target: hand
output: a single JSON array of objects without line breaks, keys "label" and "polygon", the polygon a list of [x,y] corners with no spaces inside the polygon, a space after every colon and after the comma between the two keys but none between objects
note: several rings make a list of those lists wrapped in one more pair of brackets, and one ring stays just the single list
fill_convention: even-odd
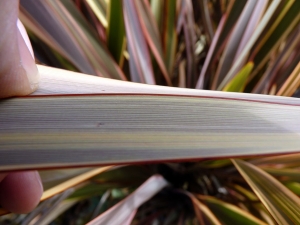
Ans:
[{"label": "hand", "polygon": [[[0,29],[1,33],[0,38],[0,98],[25,95],[32,93],[38,87],[39,74],[33,58],[33,53],[26,31],[19,21],[17,26],[19,5],[18,0],[2,0],[0,3]],[[26,171],[24,172],[0,173],[0,205],[11,212],[20,213],[26,213],[30,211],[38,204],[43,191],[43,189],[38,172],[34,171]]]}]

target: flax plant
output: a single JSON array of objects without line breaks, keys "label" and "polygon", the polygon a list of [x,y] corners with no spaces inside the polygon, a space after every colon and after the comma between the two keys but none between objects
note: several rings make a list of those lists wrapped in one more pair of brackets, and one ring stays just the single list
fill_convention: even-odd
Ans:
[{"label": "flax plant", "polygon": [[[231,0],[64,0],[55,1],[47,0],[20,0],[20,17],[31,39],[37,63],[72,71],[113,79],[153,85],[230,92],[242,92],[255,94],[284,96],[298,98],[300,90],[300,0],[253,0],[249,1]],[[261,156],[222,158],[215,157],[190,161],[183,160],[128,164],[117,166],[46,170],[40,171],[45,191],[38,207],[32,212],[26,215],[9,214],[2,208],[1,224],[134,224],[186,224],[300,224],[300,153],[289,154],[282,152],[274,154]],[[239,155],[249,155],[246,149],[241,149]],[[145,154],[144,161],[148,160]]]}]

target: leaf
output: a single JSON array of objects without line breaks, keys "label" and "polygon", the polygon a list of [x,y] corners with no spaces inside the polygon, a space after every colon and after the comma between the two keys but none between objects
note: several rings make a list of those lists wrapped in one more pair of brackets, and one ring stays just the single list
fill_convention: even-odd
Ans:
[{"label": "leaf", "polygon": [[247,56],[248,56],[249,52],[260,35],[265,28],[267,24],[271,18],[276,9],[280,3],[280,1],[273,1],[269,7],[268,8],[262,19],[255,30],[242,52],[240,53],[240,57],[234,63],[219,86],[218,85],[218,90],[222,90],[231,79],[232,79],[236,72],[237,68],[239,68],[242,64]]},{"label": "leaf", "polygon": [[234,62],[234,58],[236,54],[244,33],[247,27],[247,25],[249,21],[257,3],[257,1],[255,0],[251,0],[253,1],[247,1],[247,2],[241,14],[232,31],[230,35],[219,63],[215,78],[215,81],[213,85],[213,89],[215,89],[222,81]]},{"label": "leaf", "polygon": [[232,0],[234,1],[230,1],[226,11],[223,15],[224,18],[225,16],[224,26],[221,32],[220,36],[217,41],[214,53],[211,55],[214,62],[216,55],[218,55],[221,50],[223,50],[227,39],[231,32],[245,6],[247,2],[248,1]]},{"label": "leaf", "polygon": [[216,198],[209,196],[203,196],[197,195],[198,198],[205,203],[216,216],[225,224],[231,225],[232,224],[244,224],[255,225],[253,224],[261,225],[265,225],[267,224],[252,215],[248,212],[247,212],[232,204],[227,203],[220,200]]},{"label": "leaf", "polygon": [[178,87],[182,88],[186,88],[186,70],[185,72],[186,61],[184,60],[180,62],[179,67],[179,74],[178,83]]},{"label": "leaf", "polygon": [[164,11],[165,17],[165,21],[163,33],[163,45],[165,56],[165,60],[168,71],[170,75],[172,75],[175,58],[177,41],[176,28],[176,1],[172,0],[166,0],[165,3]]},{"label": "leaf", "polygon": [[[268,66],[269,67],[256,85],[252,91],[252,93],[262,93],[272,85],[273,80],[277,78],[278,79],[285,81],[287,77],[279,70],[283,70],[289,63],[287,62],[291,62],[290,64],[293,64],[293,60],[289,57],[293,56],[294,52],[296,51],[296,47],[298,43],[298,39],[300,38],[300,26],[292,32],[291,36],[280,53],[278,55],[276,61],[275,59],[270,62]],[[285,69],[286,73],[290,71]],[[276,83],[278,82],[273,82]]]},{"label": "leaf", "polygon": [[187,87],[190,88],[195,86],[196,68],[195,51],[196,35],[194,29],[194,19],[192,3],[190,0],[185,0],[183,6],[186,8],[185,13],[186,15],[183,24],[183,28],[185,40],[185,44],[187,61]]},{"label": "leaf", "polygon": [[250,191],[243,187],[239,185],[235,185],[233,186],[235,190],[243,194],[243,196],[247,197],[250,201],[258,201],[258,199],[256,195],[251,191]]},{"label": "leaf", "polygon": [[59,184],[71,178],[88,171],[92,169],[90,168],[73,168],[69,169],[65,169],[49,170],[43,170],[39,171],[40,176],[43,184],[44,190],[46,190]]},{"label": "leaf", "polygon": [[253,159],[248,161],[249,162],[252,164],[259,165],[257,166],[264,167],[268,167],[275,166],[280,168],[299,167],[300,167],[300,153],[296,153],[292,154],[287,154],[275,156],[271,156],[267,157]]},{"label": "leaf", "polygon": [[231,164],[232,164],[230,160],[231,159],[220,159],[216,160],[207,160],[200,162],[197,163],[189,170],[196,171],[202,168],[206,168],[213,169],[222,167],[227,166]]},{"label": "leaf", "polygon": [[107,34],[107,46],[115,60],[119,65],[121,65],[124,57],[123,53],[125,49],[125,32],[123,16],[122,5],[122,1],[120,0],[110,0],[108,4],[108,11],[107,18],[108,24],[106,32]]},{"label": "leaf", "polygon": [[235,77],[224,87],[223,91],[236,92],[243,92],[246,85],[247,79],[251,72],[254,66],[253,62],[248,62],[250,63],[247,63]]},{"label": "leaf", "polygon": [[216,32],[214,36],[213,41],[208,51],[209,51],[207,56],[205,60],[205,63],[202,70],[201,69],[201,74],[198,81],[197,88],[202,89],[203,87],[204,77],[209,76],[207,77],[211,77],[210,82],[211,85],[215,79],[216,81],[215,72],[214,70],[211,75],[210,73],[209,75],[209,69],[211,68],[212,64],[219,60],[219,56],[223,50],[227,41],[228,37],[234,26],[244,7],[247,2],[248,1],[244,1],[234,0],[230,1],[226,11],[223,15],[220,21]]},{"label": "leaf", "polygon": [[294,70],[290,75],[284,84],[278,92],[277,95],[286,96],[292,96],[295,92],[300,86],[300,61],[297,66],[296,66]]},{"label": "leaf", "polygon": [[[65,26],[68,28],[74,39],[75,39],[90,62],[95,69],[97,75],[100,76],[117,79],[126,80],[126,78],[121,70],[117,65],[108,52],[105,45],[95,38],[88,29],[88,26],[83,26],[79,23],[77,21],[76,17],[71,17],[68,13],[67,8],[65,8],[58,2],[51,2],[50,0],[49,5],[60,17]],[[63,0],[68,2],[71,6],[73,3],[69,0]],[[75,8],[75,6],[72,7]]]},{"label": "leaf", "polygon": [[[99,37],[100,42],[105,43],[106,43],[106,28],[99,20],[95,14],[96,12],[95,13],[89,4],[88,1],[86,1],[82,2],[82,3],[86,9],[89,16],[90,17],[90,21],[93,27],[95,27],[96,30],[98,35],[97,36],[97,40]],[[80,8],[82,9],[83,8],[79,6],[79,8]],[[80,4],[78,1],[77,4]],[[106,0],[102,0],[104,1]]]},{"label": "leaf", "polygon": [[204,29],[205,29],[208,37],[208,41],[210,44],[214,36],[214,32],[212,22],[210,16],[209,8],[208,5],[208,1],[206,0],[202,1],[199,1],[200,8],[201,12],[201,17],[204,25]]},{"label": "leaf", "polygon": [[151,11],[150,5],[146,4],[146,1],[135,0],[134,2],[136,6],[136,10],[140,21],[143,33],[150,48],[159,66],[168,85],[171,86],[171,82],[169,74],[168,74],[164,59],[163,51],[162,47],[162,43],[161,43],[159,30],[155,20],[154,16]]},{"label": "leaf", "polygon": [[300,169],[296,168],[272,168],[264,167],[266,168],[261,168],[265,171],[273,176],[278,177],[283,181],[285,182],[288,181],[300,181]]},{"label": "leaf", "polygon": [[[293,72],[297,67],[298,62],[299,64],[300,58],[300,52],[296,53],[298,52],[294,51],[291,58],[290,56],[289,59],[291,61],[287,61],[283,66],[278,73],[279,76],[277,76],[275,81],[274,82],[278,88],[281,88]],[[298,97],[299,93],[299,90],[296,90],[294,94],[293,93],[293,97]],[[297,83],[295,83],[291,86],[294,86]],[[292,88],[293,89],[295,87],[292,87]],[[298,91],[298,95],[297,94]],[[277,93],[276,94],[277,96]]]},{"label": "leaf", "polygon": [[101,197],[99,202],[98,203],[96,207],[93,211],[93,213],[91,217],[91,221],[92,220],[98,216],[103,210],[105,203],[107,203],[109,199],[109,198],[111,195],[111,190],[108,189]]},{"label": "leaf", "polygon": [[256,56],[255,57],[255,62],[257,59],[257,62],[261,62],[265,54],[272,49],[273,46],[276,41],[281,38],[285,31],[290,26],[292,21],[297,18],[297,12],[299,12],[299,4],[297,4],[297,1],[285,1],[284,3],[283,9],[279,11],[279,15],[276,16],[275,20],[272,25],[267,31],[265,35],[262,40],[258,43],[254,52]]},{"label": "leaf", "polygon": [[289,183],[285,183],[285,186],[297,195],[300,196],[300,183],[298,182],[287,182]]},{"label": "leaf", "polygon": [[188,196],[192,202],[193,204],[195,213],[198,219],[198,221],[202,221],[202,223],[204,223],[203,219],[203,215],[207,221],[208,220],[212,225],[221,225],[221,223],[218,219],[208,207],[197,199],[194,195],[188,192],[181,192],[184,194]]},{"label": "leaf", "polygon": [[[38,23],[47,28],[50,35],[59,42],[60,46],[67,52],[71,62],[72,62],[82,71],[90,74],[117,79],[126,80],[126,78],[121,70],[114,61],[108,52],[104,44],[97,40],[95,34],[90,27],[85,25],[83,16],[78,12],[72,1],[68,0],[64,0],[63,2],[57,1],[43,1],[37,0],[23,5],[29,7],[25,10],[30,10],[31,16],[35,18],[35,22]],[[31,6],[35,6],[35,9]],[[67,9],[65,5],[69,7]]]},{"label": "leaf", "polygon": [[50,197],[62,192],[89,179],[94,176],[107,170],[112,169],[112,166],[108,166],[106,167],[102,167],[94,169],[79,175],[57,185],[43,192],[43,194],[41,197],[41,201],[50,198]]},{"label": "leaf", "polygon": [[79,185],[75,192],[67,198],[71,200],[81,198],[79,199],[84,199],[92,197],[99,196],[103,195],[107,190],[111,190],[113,188],[121,188],[124,186],[120,184],[116,184],[108,183],[109,184],[104,183],[102,184],[92,183],[89,181],[84,183],[82,184],[84,185]]},{"label": "leaf", "polygon": [[159,31],[161,31],[162,26],[163,12],[164,2],[160,0],[151,0],[150,2],[151,6],[151,10],[154,17],[158,26]]},{"label": "leaf", "polygon": [[136,82],[150,84],[155,84],[154,73],[149,50],[147,45],[145,36],[143,34],[141,24],[139,20],[136,7],[133,0],[123,0],[123,8],[124,18],[128,48],[129,53],[130,57],[129,61],[130,69],[131,81]]},{"label": "leaf", "polygon": [[298,106],[299,99],[264,95],[256,95],[243,93],[219,92],[200,90],[195,90],[183,88],[166,87],[155,85],[138,84],[131,82],[126,82],[87,75],[40,65],[37,65],[40,75],[39,88],[33,93],[30,95],[39,96],[50,95],[54,96],[61,95],[71,95],[104,94],[126,94],[163,95],[182,96],[212,98],[237,100],[235,99],[244,100],[249,100],[252,102],[276,103],[282,105],[293,105]]},{"label": "leaf", "polygon": [[162,189],[168,185],[164,178],[159,175],[154,175],[146,181],[137,189],[131,194],[123,200],[90,222],[86,225],[107,224],[112,224],[116,225],[120,224],[124,224],[124,221],[128,221],[131,216],[131,219],[133,214],[138,208],[138,207],[148,200],[152,197]]},{"label": "leaf", "polygon": [[[55,93],[59,88],[56,82],[62,86],[58,93],[72,94],[77,93],[97,93],[106,93],[106,95],[86,95],[34,97],[18,98],[1,100],[0,115],[0,149],[1,153],[0,164],[0,170],[37,168],[94,165],[135,162],[193,159],[232,156],[243,156],[248,155],[295,152],[299,151],[300,143],[299,99],[270,96],[235,93],[201,91],[167,87],[157,87],[118,81],[90,76],[39,66],[41,77],[40,88],[44,89],[46,93]],[[76,87],[69,89],[70,82]],[[61,78],[66,83],[60,83]],[[14,149],[14,155],[10,149]],[[65,87],[68,91],[64,92]]]},{"label": "leaf", "polygon": [[119,166],[112,170],[110,170],[95,176],[93,179],[94,182],[100,184],[109,184],[113,183],[114,184],[118,183],[123,184],[128,184],[132,185],[139,184],[144,181],[154,173],[148,170],[148,169],[141,165],[128,165],[126,166]]},{"label": "leaf", "polygon": [[[31,221],[35,220],[35,219],[38,215],[38,217],[36,221],[36,224],[46,224],[46,221],[51,220],[54,216],[59,214],[63,212],[61,211],[71,206],[76,203],[76,199],[70,202],[69,200],[69,204],[66,204],[63,208],[59,207],[63,202],[74,190],[73,188],[70,189],[64,191],[64,192],[54,196],[53,197],[52,199],[47,199],[51,201],[45,201],[42,203],[33,211],[22,221],[23,224],[27,224]],[[60,208],[59,212],[55,209]]]},{"label": "leaf", "polygon": [[76,22],[81,28],[83,31],[87,33],[89,37],[87,38],[92,38],[96,39],[98,38],[95,31],[92,26],[88,22],[72,1],[68,0],[61,0],[62,5],[67,9],[68,9],[68,12]]},{"label": "leaf", "polygon": [[251,56],[251,58],[256,66],[256,67],[253,73],[256,74],[268,60],[270,55],[280,44],[294,28],[299,23],[300,19],[300,1],[286,1],[286,6],[284,7],[289,10],[282,10],[276,21],[274,22],[278,26],[273,26],[270,30],[266,35],[267,39],[264,44],[258,47],[253,51],[255,54]]},{"label": "leaf", "polygon": [[237,50],[234,61],[236,61],[243,49],[251,37],[251,34],[254,32],[257,25],[261,19],[266,8],[268,3],[268,0],[259,0],[261,1],[257,1],[257,3],[250,18],[244,33],[242,38],[239,44],[238,50]]},{"label": "leaf", "polygon": [[64,56],[78,68],[82,72],[89,74],[96,74],[88,60],[85,55],[81,53],[80,46],[76,42],[68,30],[66,30],[63,24],[59,18],[54,16],[55,14],[50,11],[51,9],[44,3],[46,2],[29,0],[24,3],[24,1],[21,1],[21,9],[22,21],[26,27],[29,27],[34,34],[50,46],[56,50]]},{"label": "leaf", "polygon": [[[203,66],[201,70],[200,77],[199,75],[198,81],[195,88],[198,89],[203,89],[204,87],[204,82],[205,76],[208,72],[208,69],[211,64],[213,55],[216,50],[216,45],[219,39],[220,34],[223,28],[225,20],[226,20],[226,16],[224,15],[218,25],[218,27],[213,37],[212,42],[210,46]],[[243,1],[238,1],[241,2]]]},{"label": "leaf", "polygon": [[71,200],[66,200],[62,202],[57,206],[53,208],[50,213],[41,219],[43,220],[38,221],[38,224],[41,225],[45,225],[49,224],[56,219],[62,214],[73,206],[77,203],[78,203],[80,199],[73,199]]},{"label": "leaf", "polygon": [[108,26],[106,11],[107,11],[107,5],[106,0],[86,0],[86,1],[93,11],[99,20],[105,28]]},{"label": "leaf", "polygon": [[300,199],[277,180],[273,177],[267,173],[255,166],[249,163],[236,159],[231,159],[237,169],[247,182],[277,222],[279,224],[300,224]]}]

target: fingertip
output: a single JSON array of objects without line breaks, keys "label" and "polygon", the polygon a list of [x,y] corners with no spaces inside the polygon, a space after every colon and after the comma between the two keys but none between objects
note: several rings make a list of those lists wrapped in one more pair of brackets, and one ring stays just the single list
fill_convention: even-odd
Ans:
[{"label": "fingertip", "polygon": [[12,0],[8,1],[0,1],[0,30],[1,28],[0,42],[0,98],[28,95],[38,88],[39,76],[38,70],[35,63],[32,50],[29,39],[24,28],[18,20],[18,0]]},{"label": "fingertip", "polygon": [[36,207],[39,202],[43,192],[43,189],[40,177],[37,171],[26,171],[24,172],[17,172],[9,173],[3,180],[0,184],[0,203],[2,207],[12,212],[17,213],[27,213],[31,211]]}]

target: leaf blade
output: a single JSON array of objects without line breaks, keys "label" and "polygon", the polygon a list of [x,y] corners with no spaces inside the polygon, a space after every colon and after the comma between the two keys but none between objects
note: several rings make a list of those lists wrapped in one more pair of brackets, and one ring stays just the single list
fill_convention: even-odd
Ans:
[{"label": "leaf blade", "polygon": [[107,46],[117,63],[120,65],[122,61],[124,56],[123,54],[125,47],[125,30],[123,16],[122,5],[122,1],[116,0],[111,0],[109,1],[107,19],[108,23],[106,33],[107,31]]},{"label": "leaf blade", "polygon": [[[279,224],[295,224],[300,223],[300,201],[298,197],[291,192],[283,185],[269,174],[263,171],[251,164],[243,161],[242,160],[232,159],[232,161],[238,170],[256,194],[260,199],[271,214],[274,218]],[[276,195],[273,194],[276,193]]]},{"label": "leaf blade", "polygon": [[224,224],[239,224],[258,225],[266,225],[266,223],[265,223],[248,212],[247,212],[232,204],[227,203],[213,197],[209,196],[199,196],[197,197],[208,205],[208,206]]},{"label": "leaf blade", "polygon": [[248,62],[250,63],[247,63],[229,83],[224,87],[223,91],[238,92],[243,92],[244,89],[246,85],[247,79],[251,72],[254,66],[254,63],[252,62]]},{"label": "leaf blade", "polygon": [[129,221],[132,217],[133,212],[135,212],[139,206],[149,199],[153,196],[163,188],[169,184],[159,175],[154,175],[144,182],[141,186],[125,199],[105,212],[86,225],[107,224],[114,224],[119,225],[124,224],[124,221]]},{"label": "leaf blade", "polygon": [[154,75],[150,54],[147,44],[145,36],[143,34],[141,24],[138,18],[137,10],[133,0],[123,0],[123,8],[125,27],[126,35],[130,57],[129,61],[130,65],[130,70],[131,80],[134,82],[144,83],[151,84],[155,84],[155,80]]}]

